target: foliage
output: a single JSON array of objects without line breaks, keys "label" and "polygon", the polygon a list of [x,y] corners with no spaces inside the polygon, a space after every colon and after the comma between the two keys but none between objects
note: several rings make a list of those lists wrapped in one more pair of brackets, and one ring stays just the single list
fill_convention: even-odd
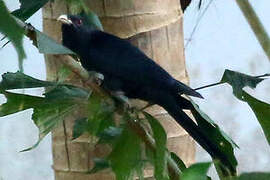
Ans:
[{"label": "foliage", "polygon": [[[38,143],[22,151],[30,150],[37,146],[42,139],[53,129],[63,122],[65,118],[76,110],[80,109],[83,113],[75,122],[73,128],[73,139],[79,138],[82,134],[87,133],[97,138],[97,144],[106,144],[111,147],[111,152],[105,159],[94,159],[95,167],[88,173],[95,173],[104,169],[111,168],[116,175],[117,179],[122,180],[130,179],[136,176],[143,180],[143,167],[150,166],[154,168],[154,175],[156,179],[179,179],[179,174],[183,180],[196,179],[211,179],[207,176],[207,172],[211,164],[210,162],[194,164],[188,168],[176,154],[168,151],[166,147],[167,141],[167,137],[165,131],[159,121],[146,112],[137,109],[133,110],[119,107],[113,102],[102,96],[97,92],[68,84],[65,84],[65,79],[70,75],[70,70],[64,67],[60,71],[58,81],[42,81],[29,76],[20,72],[3,74],[0,86],[0,93],[6,97],[7,101],[0,106],[0,117],[26,110],[27,109],[33,109],[32,119],[39,129],[39,138]],[[240,100],[247,102],[254,112],[264,132],[269,143],[270,141],[270,124],[269,119],[270,105],[253,97],[242,89],[247,86],[255,88],[257,84],[264,80],[261,75],[256,77],[247,75],[234,71],[226,70],[220,83],[227,83],[232,86],[234,95]],[[231,138],[206,114],[192,101],[195,108],[192,113],[198,125],[204,134],[212,140],[212,142],[218,145],[219,151],[223,153],[225,159],[217,159],[228,164],[214,163],[218,170],[225,166],[231,166],[233,170],[238,165],[233,150],[237,146]],[[0,31],[9,38],[16,48],[22,68],[22,60],[25,56],[22,44],[22,39],[24,30],[8,12],[2,0],[0,0]],[[30,39],[33,40],[40,53],[49,54],[74,54],[73,52],[59,44],[45,34],[30,27],[26,26],[25,29],[32,32]],[[35,2],[28,0],[20,0],[21,4],[21,8],[11,13],[22,20],[26,20],[44,5],[49,0],[36,0]],[[102,26],[97,16],[91,11],[85,7],[83,1],[65,0],[72,5],[71,10],[74,12],[84,10],[84,15],[89,23],[97,28],[102,30]],[[47,88],[48,91],[40,97],[23,94],[18,94],[11,91],[15,89],[35,88],[38,87]],[[248,173],[233,178],[243,180],[258,177],[262,179],[269,179],[269,174],[265,173]],[[120,122],[116,123],[115,114],[121,115]],[[173,168],[176,173],[171,173],[170,168]],[[212,159],[216,160],[214,154]]]},{"label": "foliage", "polygon": [[23,35],[24,31],[22,27],[21,27],[17,24],[15,18],[14,20],[8,11],[3,1],[1,0],[0,1],[0,15],[1,13],[0,20],[0,32],[7,36],[14,46],[18,54],[19,66],[19,67],[22,71],[23,67],[22,64],[25,57],[25,54],[22,43]]},{"label": "foliage", "polygon": [[191,165],[190,167],[184,170],[182,175],[181,176],[181,180],[205,180],[209,179],[207,177],[207,173],[209,168],[211,164],[210,162],[206,162],[204,163],[199,163]]},{"label": "foliage", "polygon": [[224,74],[221,81],[223,83],[227,83],[231,85],[233,89],[233,94],[240,100],[247,102],[248,104],[255,114],[263,130],[267,140],[270,145],[270,133],[269,135],[270,129],[270,121],[269,117],[270,109],[270,105],[255,98],[243,90],[244,87],[256,88],[257,85],[264,80],[266,79],[262,77],[265,77],[270,75],[270,74],[266,74],[261,76],[251,76],[241,73],[228,70],[225,70]]},{"label": "foliage", "polygon": [[20,8],[12,12],[11,14],[15,16],[24,21],[28,19],[30,17],[41,8],[50,0],[34,0],[36,1],[29,0],[20,0],[21,5]]}]

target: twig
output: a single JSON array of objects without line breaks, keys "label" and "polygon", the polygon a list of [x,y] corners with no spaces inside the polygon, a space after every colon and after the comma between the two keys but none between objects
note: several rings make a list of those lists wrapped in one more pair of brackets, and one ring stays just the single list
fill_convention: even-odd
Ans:
[{"label": "twig", "polygon": [[201,15],[198,19],[191,33],[190,37],[189,37],[187,42],[186,43],[184,47],[186,49],[188,46],[196,31],[200,22],[208,9],[209,9],[210,6],[213,1],[214,0],[211,0],[207,5],[205,9],[203,11]]},{"label": "twig", "polygon": [[223,84],[223,82],[217,82],[219,83],[215,83],[207,85],[197,88],[193,89],[196,90],[200,90],[206,88],[207,88],[218,85]]},{"label": "twig", "polygon": [[[224,84],[226,82],[219,82],[215,83],[207,85],[197,88],[193,89],[196,90],[200,90],[206,88],[207,88],[218,85]],[[270,76],[270,73],[267,73],[262,75],[256,76],[252,76],[255,78],[261,78],[265,77]]]},{"label": "twig", "polygon": [[248,0],[236,0],[236,1],[238,5],[245,17],[252,29],[255,34],[256,37],[264,51],[270,61],[270,40],[269,36],[266,31],[263,25],[258,17],[256,13],[250,4]]}]

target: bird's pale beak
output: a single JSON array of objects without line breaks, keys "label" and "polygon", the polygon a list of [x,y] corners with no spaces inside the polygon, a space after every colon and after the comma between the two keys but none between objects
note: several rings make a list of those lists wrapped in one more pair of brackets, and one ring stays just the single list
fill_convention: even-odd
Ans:
[{"label": "bird's pale beak", "polygon": [[57,21],[62,22],[64,24],[72,24],[72,22],[68,17],[67,15],[60,15],[57,19]]}]

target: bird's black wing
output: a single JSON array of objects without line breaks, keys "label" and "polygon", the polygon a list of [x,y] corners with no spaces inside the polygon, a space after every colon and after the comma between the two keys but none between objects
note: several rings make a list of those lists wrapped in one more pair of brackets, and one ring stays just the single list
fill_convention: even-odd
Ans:
[{"label": "bird's black wing", "polygon": [[92,31],[87,45],[88,49],[83,53],[82,62],[83,66],[87,69],[94,69],[100,73],[104,73],[108,75],[112,75],[120,79],[127,81],[131,83],[134,82],[138,83],[142,86],[151,86],[157,88],[165,89],[177,93],[183,93],[194,96],[201,97],[198,93],[189,87],[180,82],[176,80],[168,73],[136,47],[131,44],[127,41],[119,38],[110,34],[99,31]]}]

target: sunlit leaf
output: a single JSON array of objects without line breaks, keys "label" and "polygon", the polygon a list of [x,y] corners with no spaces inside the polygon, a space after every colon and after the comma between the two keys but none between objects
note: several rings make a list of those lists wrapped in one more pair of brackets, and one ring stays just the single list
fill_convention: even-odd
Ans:
[{"label": "sunlit leaf", "polygon": [[156,144],[156,147],[154,155],[154,164],[155,170],[154,175],[156,179],[169,179],[167,170],[166,151],[167,136],[165,131],[161,124],[160,125],[159,121],[149,114],[145,112],[144,113],[144,114],[150,125],[153,132],[153,136]]},{"label": "sunlit leaf", "polygon": [[204,163],[197,163],[192,165],[188,168],[184,170],[181,176],[181,180],[206,180],[208,179],[207,174],[209,168],[211,164],[210,162],[206,162]]},{"label": "sunlit leaf", "polygon": [[253,97],[247,93],[243,91],[242,96],[243,94],[243,100],[247,102],[253,111],[257,118],[262,128],[268,142],[270,145],[270,104],[268,104],[257,99]]},{"label": "sunlit leaf", "polygon": [[[19,26],[15,20],[9,13],[3,1],[1,0],[0,1],[0,32],[4,35],[11,41],[14,46],[16,50],[18,55],[19,64],[19,68],[22,72],[23,68],[23,60],[25,57],[26,56],[23,48],[23,43],[24,29]],[[3,61],[3,59],[0,60]]]}]

